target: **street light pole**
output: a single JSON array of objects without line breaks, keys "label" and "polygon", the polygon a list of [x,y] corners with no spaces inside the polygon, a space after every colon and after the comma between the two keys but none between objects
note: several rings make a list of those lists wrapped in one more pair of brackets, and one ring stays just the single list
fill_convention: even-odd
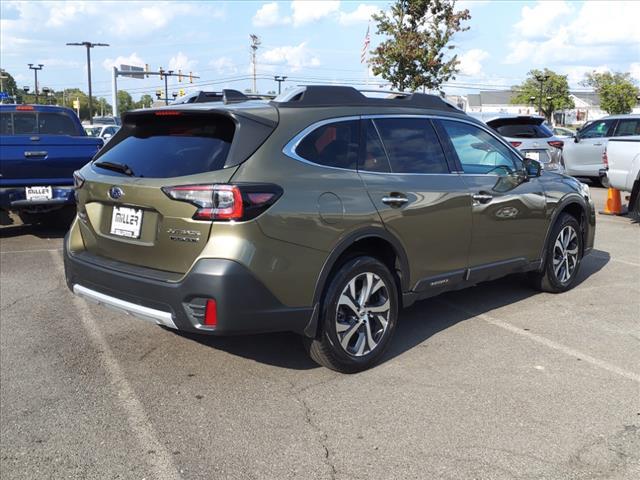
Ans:
[{"label": "street light pole", "polygon": [[29,69],[33,70],[34,72],[35,92],[35,103],[38,104],[38,89],[37,72],[42,69],[44,65],[39,63],[37,67],[36,67],[32,64],[28,64]]},{"label": "street light pole", "polygon": [[109,46],[109,44],[103,43],[94,43],[85,41],[83,42],[75,42],[65,44],[68,46],[82,46],[86,47],[87,59],[88,81],[88,85],[89,97],[88,101],[89,105],[89,121],[91,125],[93,123],[92,96],[91,66],[90,49],[99,46]]},{"label": "street light pole", "polygon": [[274,79],[277,83],[278,81],[278,94],[282,93],[281,92],[281,83],[285,81],[287,77],[288,76],[274,76]]},{"label": "street light pole", "polygon": [[543,85],[549,78],[549,74],[538,74],[534,76],[536,77],[535,78],[539,83],[540,81],[540,93],[538,101],[539,113],[541,115],[543,115],[542,107]]}]

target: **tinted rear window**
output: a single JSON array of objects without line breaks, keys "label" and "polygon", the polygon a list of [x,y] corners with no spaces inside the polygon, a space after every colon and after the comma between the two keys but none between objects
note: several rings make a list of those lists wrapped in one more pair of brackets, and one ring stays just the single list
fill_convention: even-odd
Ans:
[{"label": "tinted rear window", "polygon": [[338,121],[318,127],[305,137],[296,148],[296,153],[304,159],[320,165],[348,169],[356,169],[359,150],[359,121]]},{"label": "tinted rear window", "polygon": [[507,125],[502,125],[494,129],[504,137],[517,138],[547,138],[552,136],[553,134],[545,125],[522,124],[511,124]]},{"label": "tinted rear window", "polygon": [[640,135],[640,118],[636,119],[626,119],[620,120],[618,125],[616,129],[615,136],[627,136]]},{"label": "tinted rear window", "polygon": [[449,169],[441,146],[435,131],[429,120],[418,118],[390,118],[386,119],[375,119],[375,123],[389,158],[392,172],[399,173],[449,173]]},{"label": "tinted rear window", "polygon": [[76,124],[67,114],[56,112],[37,112],[3,112],[0,121],[2,134],[13,134],[17,135],[38,134],[61,135],[81,135],[76,126]]},{"label": "tinted rear window", "polygon": [[[96,162],[108,162],[127,165],[137,177],[166,178],[183,176],[218,170],[224,167],[234,135],[235,127],[233,122],[229,117],[206,115],[164,116],[146,115],[137,117],[134,123],[124,125],[106,149],[96,158]],[[120,173],[100,168],[101,173],[116,175]]]}]

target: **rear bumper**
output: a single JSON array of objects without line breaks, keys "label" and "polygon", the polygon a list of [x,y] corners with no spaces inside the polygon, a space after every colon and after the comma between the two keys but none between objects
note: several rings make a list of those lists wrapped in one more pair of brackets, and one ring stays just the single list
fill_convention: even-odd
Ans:
[{"label": "rear bumper", "polygon": [[[303,333],[312,316],[312,308],[293,308],[281,304],[266,287],[255,278],[248,269],[234,261],[222,259],[200,259],[189,273],[179,281],[160,280],[157,270],[154,279],[111,268],[117,263],[112,261],[101,264],[92,261],[91,255],[73,254],[68,250],[68,238],[64,239],[64,258],[66,281],[70,290],[81,297],[137,317],[183,331],[216,335],[226,335],[286,331]],[[203,322],[205,299],[215,299],[217,306],[217,327],[204,326]]]},{"label": "rear bumper", "polygon": [[32,207],[54,207],[75,204],[75,198],[73,186],[52,186],[52,199],[32,201],[26,199],[25,186],[17,187],[6,187],[0,188],[0,207],[7,210],[17,210],[28,209]]}]

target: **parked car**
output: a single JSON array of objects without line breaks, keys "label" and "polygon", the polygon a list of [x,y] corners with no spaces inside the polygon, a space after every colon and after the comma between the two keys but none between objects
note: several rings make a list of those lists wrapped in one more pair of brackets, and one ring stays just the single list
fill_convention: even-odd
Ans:
[{"label": "parked car", "polygon": [[119,129],[120,127],[116,125],[97,125],[84,125],[84,128],[88,136],[99,137],[106,141],[112,137]]},{"label": "parked car", "polygon": [[103,144],[103,139],[88,137],[75,113],[69,108],[39,105],[0,105],[0,209],[5,211],[4,220],[8,219],[7,211],[16,212],[27,223],[57,223],[64,214],[62,207],[69,205],[74,205],[73,172],[89,162]]},{"label": "parked car", "polygon": [[545,119],[543,116],[527,116],[507,114],[484,113],[471,115],[480,119],[506,139],[511,145],[519,150],[523,156],[533,159],[542,163],[545,169],[562,172],[564,169],[562,163],[562,152],[564,141],[555,136],[544,123]]},{"label": "parked car", "polygon": [[604,175],[604,182],[605,186],[615,188],[621,191],[630,193],[629,202],[629,212],[636,220],[640,221],[640,135],[610,139],[605,149],[604,158],[605,170]]},{"label": "parked car", "polygon": [[591,122],[578,131],[572,143],[571,140],[565,144],[563,155],[566,171],[570,175],[578,177],[585,177],[598,184],[601,180],[601,173],[604,172],[603,154],[608,142],[612,138],[640,135],[640,115],[635,114],[631,115],[623,115],[609,116]]},{"label": "parked car", "polygon": [[106,125],[116,125],[120,126],[121,125],[121,121],[119,117],[111,116],[96,116],[98,117],[93,117],[93,125],[99,125],[97,124]]},{"label": "parked car", "polygon": [[78,215],[63,244],[67,285],[76,295],[175,329],[203,334],[222,335],[256,332],[291,331],[301,334],[312,358],[324,366],[347,373],[369,368],[383,355],[396,328],[399,309],[421,299],[516,272],[528,272],[537,289],[560,293],[574,286],[583,256],[593,248],[595,215],[588,187],[568,176],[543,170],[539,162],[524,157],[490,128],[453,107],[437,96],[395,94],[390,98],[370,98],[350,87],[308,86],[292,90],[270,102],[188,104],[125,113],[122,128],[91,163],[76,173]]},{"label": "parked car", "polygon": [[567,128],[561,127],[557,127],[557,126],[552,128],[553,135],[557,137],[564,140],[570,138],[574,138],[576,133],[576,132]]}]

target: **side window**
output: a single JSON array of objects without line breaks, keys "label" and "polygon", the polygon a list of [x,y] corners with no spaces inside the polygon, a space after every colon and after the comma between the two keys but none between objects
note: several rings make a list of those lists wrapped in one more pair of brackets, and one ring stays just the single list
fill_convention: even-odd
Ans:
[{"label": "side window", "polygon": [[481,128],[467,123],[447,120],[440,120],[441,124],[449,138],[465,173],[478,174],[497,174],[511,173],[517,168],[514,159],[514,155],[507,147]]},{"label": "side window", "polygon": [[356,169],[359,150],[359,120],[330,123],[319,127],[307,135],[296,147],[296,153],[304,159],[320,165],[348,169]]},{"label": "side window", "polygon": [[636,118],[634,119],[626,119],[620,120],[616,129],[615,135],[616,137],[625,136],[640,135],[640,118]]},{"label": "side window", "polygon": [[38,117],[39,129],[39,133],[43,134],[66,135],[76,135],[77,131],[76,124],[72,121],[70,117],[65,114],[59,113],[55,113],[41,112]]},{"label": "side window", "polygon": [[374,120],[388,156],[392,173],[450,173],[444,153],[435,131],[429,120],[422,118],[383,118]]},{"label": "side window", "polygon": [[13,116],[14,120],[14,134],[32,134],[37,133],[36,113],[20,113],[16,112]]},{"label": "side window", "polygon": [[4,113],[0,113],[0,134],[9,135],[13,133],[11,118],[11,113],[7,112],[2,112]]},{"label": "side window", "polygon": [[365,151],[364,156],[359,165],[359,170],[378,172],[389,172],[391,171],[386,153],[383,146],[375,126],[371,120],[365,120]]},{"label": "side window", "polygon": [[595,121],[588,126],[579,133],[580,138],[597,138],[606,137],[609,130],[613,122],[610,120],[602,120],[598,121]]}]

